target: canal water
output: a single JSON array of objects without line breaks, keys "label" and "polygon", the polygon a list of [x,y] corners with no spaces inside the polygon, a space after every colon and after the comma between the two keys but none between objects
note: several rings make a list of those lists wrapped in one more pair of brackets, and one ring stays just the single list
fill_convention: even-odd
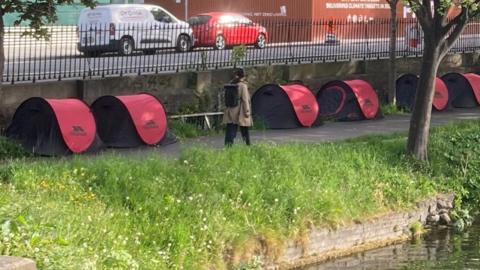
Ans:
[{"label": "canal water", "polygon": [[394,270],[405,269],[423,270],[424,269],[446,269],[450,270],[457,269],[480,269],[480,219],[477,219],[472,226],[462,233],[455,232],[451,229],[438,229],[416,240],[401,244],[394,245],[361,253],[356,255],[337,259],[314,266],[309,266],[302,270],[327,270],[388,269]]}]

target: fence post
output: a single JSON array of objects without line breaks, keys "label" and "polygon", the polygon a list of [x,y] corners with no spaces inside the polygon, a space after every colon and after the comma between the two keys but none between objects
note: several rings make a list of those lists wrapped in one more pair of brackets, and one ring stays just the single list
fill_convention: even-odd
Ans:
[{"label": "fence post", "polygon": [[[366,42],[365,41],[366,47],[364,53],[363,59],[365,60],[367,59],[367,55],[371,54],[370,53],[369,35],[368,34],[368,23],[363,22],[364,26],[364,38]],[[370,58],[369,56],[368,58]]]}]

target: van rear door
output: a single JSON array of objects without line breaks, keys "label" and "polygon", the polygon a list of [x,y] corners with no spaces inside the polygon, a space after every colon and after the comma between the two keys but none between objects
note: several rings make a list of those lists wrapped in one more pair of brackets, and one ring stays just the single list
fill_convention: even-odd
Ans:
[{"label": "van rear door", "polygon": [[79,42],[82,47],[89,46],[94,46],[105,45],[109,43],[110,37],[109,38],[110,33],[109,31],[111,19],[111,13],[108,9],[99,7],[94,9],[86,9],[82,10],[79,20],[78,31],[79,29]]}]

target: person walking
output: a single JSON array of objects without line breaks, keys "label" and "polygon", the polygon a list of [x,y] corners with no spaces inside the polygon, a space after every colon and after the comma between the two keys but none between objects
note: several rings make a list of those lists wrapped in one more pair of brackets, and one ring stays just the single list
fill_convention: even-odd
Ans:
[{"label": "person walking", "polygon": [[[243,69],[238,69],[234,71],[232,82],[230,82],[232,86],[237,86],[233,88],[233,95],[226,92],[226,107],[223,118],[223,124],[226,124],[225,143],[226,147],[233,145],[237,132],[239,126],[240,128],[241,135],[247,146],[251,144],[249,133],[249,129],[253,124],[251,113],[251,107],[250,96],[245,78],[245,73]],[[230,99],[235,99],[232,101],[227,101]]]}]

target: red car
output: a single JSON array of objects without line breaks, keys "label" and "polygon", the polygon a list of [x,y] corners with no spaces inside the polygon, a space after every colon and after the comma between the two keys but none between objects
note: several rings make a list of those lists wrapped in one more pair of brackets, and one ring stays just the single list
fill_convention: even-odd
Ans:
[{"label": "red car", "polygon": [[244,44],[249,45],[254,45],[258,48],[265,48],[268,37],[266,28],[251,21],[251,20],[241,15],[233,13],[217,12],[211,12],[198,15],[190,18],[188,21],[193,30],[193,34],[195,39],[195,46],[202,47],[208,47],[212,46],[216,49],[222,50],[228,46]]}]

